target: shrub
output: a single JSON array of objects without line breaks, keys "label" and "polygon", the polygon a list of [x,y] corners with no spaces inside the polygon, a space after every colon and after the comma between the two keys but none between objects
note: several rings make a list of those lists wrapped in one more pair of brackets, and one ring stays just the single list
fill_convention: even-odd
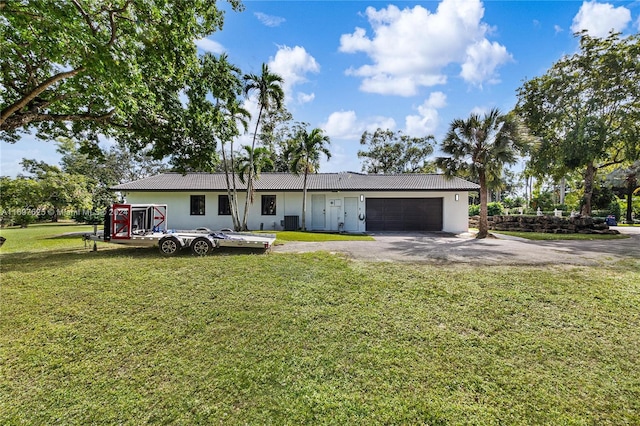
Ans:
[{"label": "shrub", "polygon": [[488,211],[488,216],[494,216],[501,215],[505,212],[504,211],[503,205],[499,202],[490,202],[492,203],[488,203],[487,207]]},{"label": "shrub", "polygon": [[[501,215],[505,212],[502,204],[498,202],[492,202],[487,205],[488,216],[492,216]],[[480,214],[480,205],[469,205],[469,216],[476,216]]]}]

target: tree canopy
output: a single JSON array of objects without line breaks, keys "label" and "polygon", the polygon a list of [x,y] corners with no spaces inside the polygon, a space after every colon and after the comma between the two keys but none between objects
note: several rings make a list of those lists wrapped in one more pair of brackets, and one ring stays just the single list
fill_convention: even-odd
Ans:
[{"label": "tree canopy", "polygon": [[608,166],[637,158],[639,140],[637,136],[640,123],[640,34],[624,37],[614,33],[603,39],[594,38],[583,32],[580,36],[580,51],[559,60],[543,75],[525,82],[518,92],[518,104],[515,110],[523,119],[532,134],[540,138],[539,147],[533,152],[530,167],[539,175],[549,175],[559,179],[570,170],[581,170],[584,177],[584,193],[582,214],[590,214],[593,185],[597,170]]},{"label": "tree canopy", "polygon": [[368,148],[358,151],[358,157],[363,159],[362,171],[373,174],[382,173],[416,173],[421,172],[426,168],[425,160],[433,151],[434,137],[430,135],[423,137],[413,137],[387,129],[385,130],[378,128],[374,133],[366,131],[361,136],[360,144]]},{"label": "tree canopy", "polygon": [[[0,1],[0,50],[2,54],[0,61],[0,138],[10,142],[18,141],[21,133],[35,130],[38,137],[48,139],[64,136],[95,140],[99,134],[113,135],[135,148],[153,144],[157,158],[167,155],[181,136],[183,107],[180,98],[181,91],[199,64],[194,41],[222,28],[224,13],[208,0],[150,2],[145,0],[117,0],[110,2],[95,2],[83,0],[73,0],[64,2],[42,1],[20,2]],[[233,10],[238,11],[242,8],[240,0],[228,0]]]},{"label": "tree canopy", "polygon": [[446,156],[438,157],[435,162],[449,177],[461,173],[478,181],[480,188],[480,216],[478,238],[486,238],[488,231],[487,190],[489,183],[494,182],[501,179],[504,165],[516,163],[518,154],[526,148],[526,134],[513,115],[502,115],[498,109],[493,109],[482,117],[477,114],[472,114],[467,120],[459,119],[453,120],[440,148]]}]

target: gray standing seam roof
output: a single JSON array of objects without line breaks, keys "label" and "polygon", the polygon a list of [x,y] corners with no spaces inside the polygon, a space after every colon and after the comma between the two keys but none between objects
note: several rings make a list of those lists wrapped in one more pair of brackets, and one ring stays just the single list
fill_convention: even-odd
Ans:
[{"label": "gray standing seam roof", "polygon": [[[309,174],[307,180],[307,191],[314,191],[466,191],[479,189],[478,185],[463,179],[455,177],[450,178],[440,174],[408,174],[386,175],[352,173],[345,172],[341,173],[327,173]],[[122,191],[226,191],[227,187],[225,175],[221,173],[214,174],[204,173],[164,173],[158,175],[114,186],[111,190]],[[288,173],[261,173],[254,183],[255,191],[302,191],[304,175],[296,175]],[[236,188],[241,190],[247,187],[236,179]]]}]

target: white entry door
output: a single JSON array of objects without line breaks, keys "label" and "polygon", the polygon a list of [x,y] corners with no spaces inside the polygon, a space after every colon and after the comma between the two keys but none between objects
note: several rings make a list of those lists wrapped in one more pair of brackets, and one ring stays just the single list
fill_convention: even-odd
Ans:
[{"label": "white entry door", "polygon": [[344,231],[351,232],[358,231],[358,210],[357,212],[358,205],[358,201],[357,197],[344,197]]},{"label": "white entry door", "polygon": [[312,211],[311,230],[324,230],[326,225],[326,200],[324,195],[313,194],[311,199]]}]

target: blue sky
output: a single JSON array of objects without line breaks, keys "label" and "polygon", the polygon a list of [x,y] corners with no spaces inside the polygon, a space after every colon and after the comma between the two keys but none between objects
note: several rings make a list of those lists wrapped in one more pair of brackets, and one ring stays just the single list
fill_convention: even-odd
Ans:
[{"label": "blue sky", "polygon": [[[577,51],[578,39],[573,36],[574,31],[585,29],[593,36],[606,36],[611,29],[628,34],[640,31],[640,1],[507,1],[443,0],[416,2],[339,1],[246,1],[243,13],[227,12],[223,30],[196,42],[201,52],[224,53],[245,73],[259,73],[263,62],[285,78],[286,105],[296,121],[309,122],[310,126],[322,128],[331,138],[332,159],[321,164],[321,172],[361,171],[361,163],[356,154],[363,131],[387,128],[415,136],[434,135],[439,142],[452,120],[497,107],[507,113],[516,103],[516,91],[523,81],[542,74],[562,56]],[[0,175],[14,175],[20,172],[19,161],[24,157],[56,163],[55,144],[26,137],[14,145],[2,144]],[[253,100],[247,100],[249,111],[257,111]]]}]

